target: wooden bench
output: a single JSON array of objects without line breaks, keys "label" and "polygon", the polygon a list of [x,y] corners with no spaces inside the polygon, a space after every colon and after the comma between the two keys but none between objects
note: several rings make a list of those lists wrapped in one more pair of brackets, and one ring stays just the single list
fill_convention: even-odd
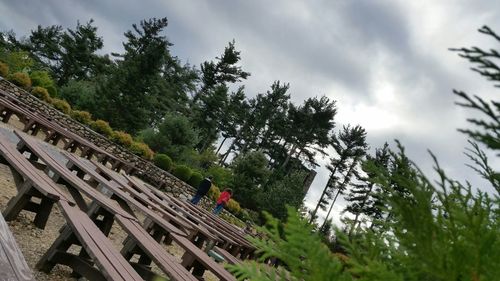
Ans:
[{"label": "wooden bench", "polygon": [[[37,264],[37,269],[44,272],[49,273],[56,264],[61,264],[69,266],[79,275],[83,276],[89,280],[105,280],[142,281],[143,279],[113,246],[111,242],[101,231],[87,215],[79,209],[71,206],[64,201],[59,201],[58,204],[63,214],[67,221],[67,225],[53,244]],[[67,252],[71,245],[77,245],[82,247],[82,251],[79,256]],[[92,265],[95,264],[99,270]]]},{"label": "wooden bench", "polygon": [[232,264],[241,264],[242,262],[242,261],[235,257],[225,250],[217,246],[216,245],[213,249],[213,251],[214,251],[223,257],[227,263]]},{"label": "wooden bench", "polygon": [[21,281],[34,280],[31,270],[28,266],[8,226],[3,217],[0,214],[0,280],[11,281],[9,280],[15,281],[16,280]]},{"label": "wooden bench", "polygon": [[10,142],[6,137],[0,134],[0,162],[9,165],[18,186],[18,194],[8,202],[7,206],[3,213],[6,220],[10,220],[15,219],[22,210],[26,210],[36,213],[34,220],[34,224],[39,228],[44,228],[52,209],[53,204],[59,200],[67,201],[71,204],[75,204],[73,199],[60,190],[58,186],[30,163]]},{"label": "wooden bench", "polygon": [[185,238],[174,234],[172,236],[174,241],[185,250],[185,252],[182,258],[182,263],[188,270],[193,268],[193,275],[197,276],[201,276],[204,270],[208,270],[211,272],[221,280],[228,281],[234,281],[237,279],[230,273],[224,269],[224,267],[217,263],[212,259],[208,255]]},{"label": "wooden bench", "polygon": [[[133,245],[132,249],[140,248],[141,252],[135,251],[122,251],[129,260],[134,253],[140,255],[139,264],[135,267],[141,274],[141,276],[149,278],[158,277],[147,268],[152,260],[173,280],[194,280],[192,275],[185,269],[176,264],[173,258],[166,251],[158,251],[162,248],[134,218],[131,208],[126,204],[130,204],[145,212],[147,217],[151,218],[168,234],[176,234],[180,236],[187,236],[184,232],[170,224],[155,213],[129,196],[116,185],[112,182],[106,182],[106,180],[98,175],[90,173],[91,179],[100,182],[102,188],[108,189],[108,195],[92,192],[93,188],[73,173],[69,169],[53,159],[51,155],[42,150],[37,143],[29,137],[20,135],[21,144],[26,146],[29,152],[35,154],[39,160],[44,162],[55,175],[53,178],[55,181],[59,177],[64,180],[66,185],[70,185],[73,189],[81,191],[91,198],[94,202],[94,208],[83,206],[82,209],[87,210],[88,215],[94,221],[105,236],[108,235],[114,220],[118,222],[129,236],[129,240]],[[113,205],[117,200],[123,209],[129,211],[118,210],[119,206]],[[74,161],[80,164],[83,169],[84,165],[79,161]],[[74,197],[79,198],[75,191],[73,193]],[[110,201],[106,196],[110,196],[114,201]],[[65,155],[71,157],[75,160],[74,156],[67,154]],[[62,247],[57,245],[53,247]],[[58,241],[59,244],[64,242]]]},{"label": "wooden bench", "polygon": [[44,141],[56,145],[62,140],[64,143],[64,149],[74,153],[78,148],[81,152],[81,156],[90,159],[94,154],[99,161],[105,164],[109,162],[114,170],[118,171],[123,170],[130,174],[136,171],[133,164],[118,158],[105,150],[69,130],[59,125],[48,117],[30,111],[18,101],[10,97],[2,97],[0,94],[0,117],[5,124],[14,113],[21,121],[24,125],[23,131],[32,135],[37,135],[38,131],[43,131],[45,135]]}]

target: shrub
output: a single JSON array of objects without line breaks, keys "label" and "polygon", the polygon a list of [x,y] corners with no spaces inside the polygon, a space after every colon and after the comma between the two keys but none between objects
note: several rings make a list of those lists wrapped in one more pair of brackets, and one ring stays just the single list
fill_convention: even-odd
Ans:
[{"label": "shrub", "polygon": [[115,142],[124,146],[129,147],[132,145],[133,141],[133,139],[131,135],[125,132],[121,131],[114,131],[111,137],[111,140],[115,141]]},{"label": "shrub", "polygon": [[46,89],[51,86],[54,86],[54,83],[52,79],[47,71],[34,71],[30,73],[30,78],[32,82],[32,86],[38,86],[46,88]]},{"label": "shrub", "polygon": [[227,204],[226,206],[229,211],[234,214],[238,214],[241,210],[241,206],[240,205],[236,200],[232,199],[230,199]]},{"label": "shrub", "polygon": [[77,121],[81,123],[89,125],[92,121],[92,117],[90,113],[86,111],[73,110],[72,112],[71,110],[70,116]]},{"label": "shrub", "polygon": [[203,176],[200,172],[196,171],[192,173],[191,177],[190,177],[188,182],[191,186],[196,187],[198,187],[202,181],[203,180]]},{"label": "shrub", "polygon": [[192,174],[192,170],[188,167],[184,165],[179,165],[175,167],[172,173],[178,178],[186,182],[189,180]]},{"label": "shrub", "polygon": [[71,111],[71,107],[67,101],[56,98],[52,98],[54,99],[51,99],[51,104],[57,109],[62,112],[66,114],[69,114]]},{"label": "shrub", "polygon": [[91,124],[92,129],[96,131],[97,132],[109,137],[110,136],[113,134],[113,131],[108,122],[107,122],[103,120],[99,119],[97,120]]},{"label": "shrub", "polygon": [[28,74],[27,74],[23,72],[17,72],[11,75],[10,74],[9,80],[14,84],[25,89],[29,89],[31,86],[31,80]]},{"label": "shrub", "polygon": [[212,200],[216,201],[220,195],[221,192],[219,188],[213,184],[212,185],[208,193],[208,195]]},{"label": "shrub", "polygon": [[149,147],[148,145],[142,142],[133,142],[129,148],[133,153],[142,157],[148,160],[149,160],[153,159],[154,153]]},{"label": "shrub", "polygon": [[47,90],[47,89],[44,88],[39,86],[37,86],[32,89],[31,94],[32,94],[38,98],[47,102],[51,101],[50,100],[50,96]]},{"label": "shrub", "polygon": [[8,77],[9,71],[9,67],[6,63],[0,62],[0,76],[4,77]]},{"label": "shrub", "polygon": [[166,171],[170,171],[170,168],[171,170],[173,164],[172,160],[168,155],[159,153],[154,156],[154,164],[158,167]]},{"label": "shrub", "polygon": [[48,92],[51,97],[57,97],[58,95],[57,88],[53,85],[49,85],[51,86],[47,86],[46,88]]}]

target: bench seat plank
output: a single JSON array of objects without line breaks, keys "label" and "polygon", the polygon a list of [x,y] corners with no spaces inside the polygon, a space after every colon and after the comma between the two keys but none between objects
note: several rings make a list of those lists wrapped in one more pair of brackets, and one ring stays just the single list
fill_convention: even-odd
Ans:
[{"label": "bench seat plank", "polygon": [[13,281],[17,281],[34,280],[31,270],[28,266],[16,242],[14,237],[10,231],[8,226],[3,217],[0,214],[0,280]]},{"label": "bench seat plank", "polygon": [[143,280],[132,267],[113,246],[111,242],[91,220],[86,214],[77,208],[71,206],[63,201],[59,201],[58,203],[61,208],[62,212],[82,246],[96,264],[103,274],[106,279],[116,281],[121,280],[126,281],[138,280],[136,281]]}]

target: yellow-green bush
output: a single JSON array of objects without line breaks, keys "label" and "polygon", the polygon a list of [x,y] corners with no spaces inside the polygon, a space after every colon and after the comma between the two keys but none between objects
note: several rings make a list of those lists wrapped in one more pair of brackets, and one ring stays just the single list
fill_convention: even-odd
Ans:
[{"label": "yellow-green bush", "polygon": [[115,141],[117,143],[122,145],[126,147],[130,147],[132,145],[133,141],[133,139],[131,135],[125,132],[121,131],[114,131],[111,137],[111,140]]},{"label": "yellow-green bush", "polygon": [[54,83],[50,75],[47,71],[34,71],[30,73],[30,77],[33,86],[38,86],[43,87],[45,88],[49,86],[54,85]]},{"label": "yellow-green bush", "polygon": [[31,86],[31,80],[28,74],[23,72],[17,72],[11,75],[10,74],[9,80],[14,84],[25,89],[29,89]]},{"label": "yellow-green bush", "polygon": [[146,159],[151,160],[153,159],[154,153],[149,147],[148,145],[142,142],[133,142],[129,148],[133,153],[142,157]]},{"label": "yellow-green bush", "polygon": [[48,89],[46,89],[42,87],[37,86],[32,89],[31,94],[32,94],[38,98],[47,102],[51,101],[50,100],[50,96],[47,90]]},{"label": "yellow-green bush", "polygon": [[220,195],[221,192],[219,188],[216,186],[212,184],[210,189],[209,190],[208,195],[212,200],[216,201]]},{"label": "yellow-green bush", "polygon": [[171,158],[168,155],[159,153],[154,156],[154,164],[158,167],[166,171],[170,171],[171,167],[172,169],[173,162]]},{"label": "yellow-green bush", "polygon": [[241,211],[241,207],[239,203],[235,200],[234,199],[230,199],[227,204],[226,207],[231,213],[236,214],[240,212]]},{"label": "yellow-green bush", "polygon": [[88,112],[87,111],[73,110],[72,112],[71,110],[70,116],[77,121],[84,124],[90,125],[92,121],[92,115]]},{"label": "yellow-green bush", "polygon": [[5,78],[8,77],[9,71],[9,67],[6,63],[0,62],[0,76],[5,77]]},{"label": "yellow-green bush", "polygon": [[54,98],[50,101],[53,106],[60,111],[66,114],[69,114],[71,111],[71,107],[67,101],[56,98]]},{"label": "yellow-green bush", "polygon": [[172,172],[173,175],[185,182],[187,182],[190,178],[192,174],[192,170],[188,167],[184,165],[177,165]]},{"label": "yellow-green bush", "polygon": [[97,120],[91,124],[92,129],[96,131],[97,132],[109,137],[113,134],[113,131],[108,122],[107,122],[103,120],[99,119]]}]

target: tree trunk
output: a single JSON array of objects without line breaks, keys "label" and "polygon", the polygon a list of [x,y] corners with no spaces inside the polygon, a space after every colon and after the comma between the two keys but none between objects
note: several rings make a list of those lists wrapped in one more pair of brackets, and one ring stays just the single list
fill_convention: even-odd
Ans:
[{"label": "tree trunk", "polygon": [[[356,213],[356,215],[354,221],[348,234],[348,238],[349,236],[350,238],[353,232],[356,227],[356,225],[358,222],[359,216],[361,212],[360,210]],[[370,195],[373,188],[373,184],[370,184],[370,188],[368,192],[366,194],[361,205],[360,204],[360,209],[364,207],[364,205],[365,205],[369,195]]]},{"label": "tree trunk", "polygon": [[[320,206],[320,204],[322,200],[325,195],[330,183],[331,179],[335,174],[338,167],[338,165],[336,165],[333,170],[327,183],[321,195],[317,205],[316,206],[311,216],[309,223],[312,223],[317,212]],[[340,164],[343,161],[345,161],[345,158],[343,155],[341,155],[341,159],[339,161]]]},{"label": "tree trunk", "polygon": [[330,208],[324,221],[320,228],[321,230],[324,227],[332,210],[335,203],[341,191],[340,188],[337,192],[337,193],[332,202]]},{"label": "tree trunk", "polygon": [[221,143],[218,148],[216,152],[216,154],[218,154],[224,143],[227,139],[227,137],[224,137],[223,141]]}]

